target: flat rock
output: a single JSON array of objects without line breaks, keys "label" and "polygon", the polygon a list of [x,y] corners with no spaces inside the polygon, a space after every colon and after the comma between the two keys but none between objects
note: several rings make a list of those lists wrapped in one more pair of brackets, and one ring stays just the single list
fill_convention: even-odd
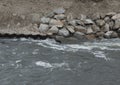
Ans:
[{"label": "flat rock", "polygon": [[120,13],[115,15],[111,18],[114,20],[120,19]]},{"label": "flat rock", "polygon": [[71,33],[74,33],[75,31],[73,26],[67,26],[67,30]]},{"label": "flat rock", "polygon": [[49,27],[47,24],[40,24],[39,31],[42,33],[46,33],[48,31]]},{"label": "flat rock", "polygon": [[63,14],[57,14],[59,15],[55,15],[54,18],[60,20],[61,20],[65,19],[65,15]]},{"label": "flat rock", "polygon": [[41,18],[41,23],[48,24],[50,20],[50,18],[44,17]]},{"label": "flat rock", "polygon": [[70,35],[69,31],[65,28],[61,29],[60,29],[58,33],[58,35],[66,37]]},{"label": "flat rock", "polygon": [[62,24],[64,23],[59,20],[51,19],[49,23],[50,26],[63,27],[64,24]]},{"label": "flat rock", "polygon": [[52,26],[48,31],[48,33],[50,33],[57,34],[59,30],[56,26]]},{"label": "flat rock", "polygon": [[57,8],[59,9],[55,9],[53,12],[56,14],[64,14],[65,13],[65,9],[63,8]]}]

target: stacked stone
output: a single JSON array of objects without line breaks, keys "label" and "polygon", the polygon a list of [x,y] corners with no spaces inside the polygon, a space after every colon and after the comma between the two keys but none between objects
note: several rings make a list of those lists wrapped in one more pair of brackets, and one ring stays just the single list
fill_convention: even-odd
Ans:
[{"label": "stacked stone", "polygon": [[60,8],[56,9],[51,13],[41,18],[41,22],[39,28],[40,33],[42,33],[48,35],[61,36],[66,38],[67,37],[75,37],[79,39],[87,38],[87,39],[104,38],[118,38],[120,35],[120,13],[111,12],[104,15],[100,14],[95,14],[90,17],[83,15],[82,14],[80,18],[76,18],[74,19],[72,15],[73,14],[68,14],[66,17],[65,13],[65,9],[63,8]]}]

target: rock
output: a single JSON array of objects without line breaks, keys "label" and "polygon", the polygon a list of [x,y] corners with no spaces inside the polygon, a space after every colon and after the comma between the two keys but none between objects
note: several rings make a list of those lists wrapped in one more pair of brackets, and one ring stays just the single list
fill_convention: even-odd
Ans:
[{"label": "rock", "polygon": [[120,19],[120,13],[115,15],[111,18],[114,20]]},{"label": "rock", "polygon": [[85,19],[84,22],[85,25],[93,25],[95,23],[90,19]]},{"label": "rock", "polygon": [[100,19],[100,14],[99,13],[95,13],[91,15],[91,19],[95,20]]},{"label": "rock", "polygon": [[95,33],[101,30],[100,29],[97,25],[93,24],[95,25],[92,25],[92,29]]},{"label": "rock", "polygon": [[119,35],[115,32],[113,31],[109,31],[105,33],[104,37],[107,38],[117,38],[118,36]]},{"label": "rock", "polygon": [[50,18],[42,17],[41,19],[41,23],[48,24],[50,20]]},{"label": "rock", "polygon": [[63,27],[64,24],[59,20],[51,19],[49,23],[50,27],[51,26]]},{"label": "rock", "polygon": [[87,31],[87,29],[85,27],[81,26],[75,26],[75,31],[82,32],[82,33],[86,33]]},{"label": "rock", "polygon": [[63,20],[65,17],[65,15],[63,14],[57,14],[59,15],[55,15],[54,18],[59,20]]},{"label": "rock", "polygon": [[120,28],[120,20],[115,20],[115,24],[113,28],[113,30],[116,30]]},{"label": "rock", "polygon": [[67,30],[71,33],[74,33],[75,31],[73,26],[67,26]]},{"label": "rock", "polygon": [[101,26],[105,25],[105,21],[101,19],[97,20],[96,19],[96,23],[99,27],[103,27]]},{"label": "rock", "polygon": [[111,17],[117,14],[116,13],[116,12],[110,12],[105,15]]},{"label": "rock", "polygon": [[52,26],[48,31],[48,33],[50,33],[57,34],[59,30],[56,26]]},{"label": "rock", "polygon": [[76,20],[71,20],[73,21],[69,21],[68,24],[74,26],[76,26],[77,25]]},{"label": "rock", "polygon": [[52,12],[50,14],[49,12],[46,16],[46,17],[51,18],[53,18],[55,14]]},{"label": "rock", "polygon": [[108,16],[104,18],[104,21],[107,23],[111,21],[110,16],[109,18]]},{"label": "rock", "polygon": [[60,29],[58,33],[58,35],[66,37],[70,35],[68,30],[65,28],[61,29]]},{"label": "rock", "polygon": [[120,28],[116,31],[119,33],[120,33]]},{"label": "rock", "polygon": [[105,33],[101,31],[96,33],[96,37],[103,39],[101,38],[103,38]]},{"label": "rock", "polygon": [[101,29],[101,31],[105,32],[110,31],[110,29],[109,24],[106,23]]},{"label": "rock", "polygon": [[115,25],[114,21],[110,20],[112,21],[108,22],[110,29],[113,29],[114,23]]},{"label": "rock", "polygon": [[85,15],[81,14],[80,16],[80,20],[84,20],[88,17]]},{"label": "rock", "polygon": [[40,24],[39,31],[42,33],[46,33],[48,31],[49,27],[47,24]]},{"label": "rock", "polygon": [[84,26],[84,22],[81,20],[76,20],[76,24],[79,25]]},{"label": "rock", "polygon": [[89,27],[91,26],[87,27],[87,34],[93,33],[93,31],[91,27]]},{"label": "rock", "polygon": [[85,39],[85,34],[81,32],[75,32],[73,36],[76,38],[81,40]]},{"label": "rock", "polygon": [[89,34],[84,36],[89,40],[91,40],[96,39],[96,35],[94,34]]},{"label": "rock", "polygon": [[55,9],[53,12],[56,14],[64,14],[65,13],[65,9],[63,8],[57,8],[59,9]]},{"label": "rock", "polygon": [[118,34],[114,31],[113,33],[112,31],[111,38],[118,38]]}]

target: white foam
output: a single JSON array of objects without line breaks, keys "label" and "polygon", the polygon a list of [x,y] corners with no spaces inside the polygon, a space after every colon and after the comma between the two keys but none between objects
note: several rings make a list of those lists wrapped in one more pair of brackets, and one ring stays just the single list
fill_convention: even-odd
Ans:
[{"label": "white foam", "polygon": [[94,57],[101,58],[102,58],[106,60],[107,61],[111,59],[109,58],[107,58],[103,51],[93,51],[95,52],[91,52],[96,56]]}]

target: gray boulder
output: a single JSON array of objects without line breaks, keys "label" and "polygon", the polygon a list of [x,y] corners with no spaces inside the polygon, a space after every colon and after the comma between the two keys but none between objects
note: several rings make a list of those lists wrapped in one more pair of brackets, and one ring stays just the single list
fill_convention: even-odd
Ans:
[{"label": "gray boulder", "polygon": [[87,28],[87,34],[93,33],[93,29],[90,27],[92,26],[88,27]]},{"label": "gray boulder", "polygon": [[75,31],[73,26],[67,26],[67,30],[71,33],[74,33]]},{"label": "gray boulder", "polygon": [[64,24],[62,24],[64,23],[59,20],[51,19],[49,23],[50,27],[51,26],[63,27]]},{"label": "gray boulder", "polygon": [[57,19],[62,20],[66,17],[65,16],[64,14],[57,14],[59,15],[55,15],[54,18]]},{"label": "gray boulder", "polygon": [[39,29],[40,32],[42,33],[46,33],[48,31],[49,27],[47,24],[40,24]]},{"label": "gray boulder", "polygon": [[115,24],[113,28],[115,30],[120,28],[120,20],[115,20]]},{"label": "gray boulder", "polygon": [[101,26],[105,25],[105,21],[101,19],[97,20],[96,19],[96,23],[99,27],[103,27]]},{"label": "gray boulder", "polygon": [[41,19],[41,23],[48,24],[50,20],[50,18],[42,17]]},{"label": "gray boulder", "polygon": [[101,30],[100,29],[97,25],[93,24],[95,25],[92,25],[92,29],[95,33]]},{"label": "gray boulder", "polygon": [[59,30],[56,26],[52,26],[48,31],[48,33],[53,33],[57,34]]},{"label": "gray boulder", "polygon": [[85,25],[91,25],[95,23],[90,19],[85,19],[84,22]]},{"label": "gray boulder", "polygon": [[118,36],[119,35],[115,32],[113,31],[110,31],[106,32],[104,36],[106,37],[104,38],[117,38]]},{"label": "gray boulder", "polygon": [[85,34],[81,32],[75,32],[73,36],[76,38],[81,40],[85,38]]},{"label": "gray boulder", "polygon": [[58,33],[58,35],[66,37],[70,35],[68,30],[65,28],[61,29],[60,29]]},{"label": "gray boulder", "polygon": [[82,33],[86,33],[87,31],[87,29],[85,27],[81,26],[75,26],[75,31],[82,32]]},{"label": "gray boulder", "polygon": [[120,19],[120,13],[115,15],[111,18],[114,20]]},{"label": "gray boulder", "polygon": [[101,29],[101,31],[105,32],[110,31],[110,29],[109,24],[106,23]]}]

